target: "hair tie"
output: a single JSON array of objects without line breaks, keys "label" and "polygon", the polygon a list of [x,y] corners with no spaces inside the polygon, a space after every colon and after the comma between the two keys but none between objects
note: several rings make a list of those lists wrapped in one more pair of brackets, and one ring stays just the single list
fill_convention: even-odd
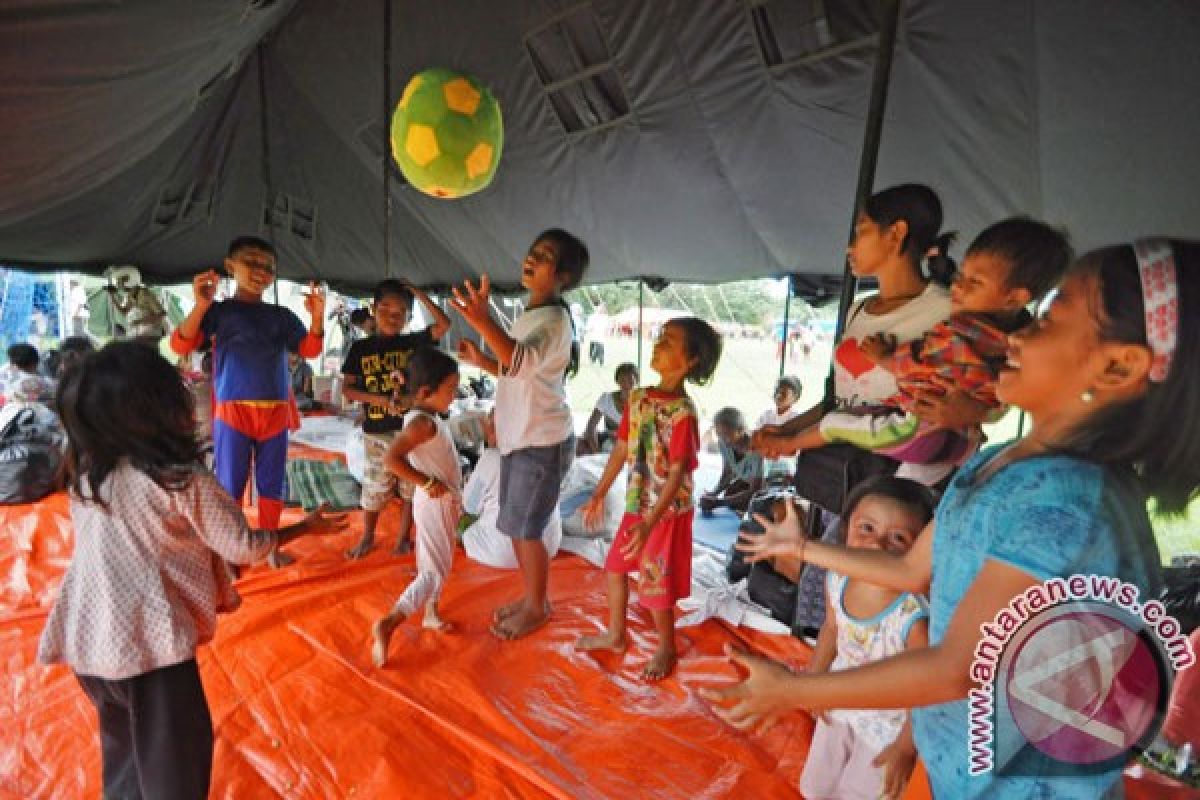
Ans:
[{"label": "hair tie", "polygon": [[1146,336],[1153,358],[1148,378],[1153,382],[1163,382],[1167,376],[1176,347],[1179,310],[1177,275],[1173,251],[1168,241],[1162,238],[1149,238],[1136,241],[1132,244],[1138,263],[1144,304]]}]

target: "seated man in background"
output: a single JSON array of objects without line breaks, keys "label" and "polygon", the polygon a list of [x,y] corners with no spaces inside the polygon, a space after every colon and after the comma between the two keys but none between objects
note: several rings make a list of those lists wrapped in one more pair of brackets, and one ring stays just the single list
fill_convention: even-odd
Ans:
[{"label": "seated man in background", "polygon": [[[467,525],[462,535],[462,542],[468,558],[486,565],[501,569],[516,569],[518,565],[511,538],[500,532],[496,524],[499,512],[499,491],[501,456],[496,446],[494,415],[490,413],[483,420],[485,447],[463,491],[463,508]],[[542,537],[549,558],[553,558],[559,550],[562,538],[561,515],[556,511],[551,516]]]},{"label": "seated man in background", "polygon": [[719,442],[719,448],[722,461],[722,473],[715,487],[701,496],[697,503],[703,515],[711,515],[714,508],[727,507],[739,513],[746,511],[753,495],[762,488],[764,480],[764,467],[763,456],[750,449],[750,436],[742,411],[732,407],[724,407],[714,416],[713,427]]}]

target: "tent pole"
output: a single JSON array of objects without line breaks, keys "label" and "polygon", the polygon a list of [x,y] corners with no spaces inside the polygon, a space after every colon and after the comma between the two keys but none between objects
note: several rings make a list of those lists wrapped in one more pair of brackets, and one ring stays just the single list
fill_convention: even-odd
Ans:
[{"label": "tent pole", "polygon": [[782,379],[785,373],[790,324],[790,305],[792,290],[792,278],[790,274],[787,277],[787,291],[785,295],[785,302],[781,340],[779,371],[779,378]]},{"label": "tent pole", "polygon": [[643,347],[643,322],[644,300],[644,281],[639,277],[638,288],[638,319],[637,342],[637,362],[639,375],[642,371]]},{"label": "tent pole", "polygon": [[[859,168],[849,240],[853,241],[856,221],[873,187],[887,99],[896,38],[902,6],[901,0],[882,0],[881,5],[881,27]],[[846,318],[855,295],[857,284],[847,257],[844,266],[844,276],[838,313],[835,340],[841,338],[846,322]]]},{"label": "tent pole", "polygon": [[[265,212],[269,242],[278,249],[279,243],[276,239],[275,228],[275,200],[272,181],[268,121],[267,93],[265,71],[265,46],[260,42],[256,48],[257,62],[257,73],[260,108],[260,136],[262,152],[262,174],[266,195]],[[277,306],[279,302],[278,279],[274,282],[274,301]]]},{"label": "tent pole", "polygon": [[391,157],[389,117],[391,93],[391,51],[392,11],[391,0],[383,0],[382,109],[382,152],[380,165],[382,178],[384,229],[383,242],[384,273],[387,278],[391,278],[391,225],[392,209],[391,186],[391,170],[389,161]]}]

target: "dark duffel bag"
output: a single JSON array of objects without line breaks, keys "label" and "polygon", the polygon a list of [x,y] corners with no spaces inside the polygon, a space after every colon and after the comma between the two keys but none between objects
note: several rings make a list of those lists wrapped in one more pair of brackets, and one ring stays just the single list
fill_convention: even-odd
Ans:
[{"label": "dark duffel bag", "polygon": [[896,460],[846,444],[832,444],[817,449],[804,451],[798,455],[793,485],[797,495],[834,514],[840,514],[847,496],[854,487],[868,478],[895,473],[899,465]]}]

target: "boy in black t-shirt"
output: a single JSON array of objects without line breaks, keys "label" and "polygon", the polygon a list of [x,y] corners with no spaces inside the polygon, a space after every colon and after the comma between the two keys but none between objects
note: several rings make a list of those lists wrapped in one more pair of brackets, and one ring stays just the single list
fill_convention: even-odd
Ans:
[{"label": "boy in black t-shirt", "polygon": [[[352,344],[342,366],[344,398],[364,404],[366,413],[363,424],[366,466],[360,504],[363,510],[364,526],[362,538],[346,555],[352,559],[361,558],[373,548],[379,514],[394,495],[399,495],[403,504],[400,531],[393,552],[406,553],[410,550],[411,506],[412,486],[397,479],[384,465],[384,457],[397,433],[402,428],[405,409],[393,403],[394,375],[403,371],[412,352],[419,347],[436,344],[452,325],[450,319],[423,291],[390,278],[379,283],[374,292],[375,333]],[[412,333],[402,333],[408,324],[414,296],[435,321],[427,329]]]}]

